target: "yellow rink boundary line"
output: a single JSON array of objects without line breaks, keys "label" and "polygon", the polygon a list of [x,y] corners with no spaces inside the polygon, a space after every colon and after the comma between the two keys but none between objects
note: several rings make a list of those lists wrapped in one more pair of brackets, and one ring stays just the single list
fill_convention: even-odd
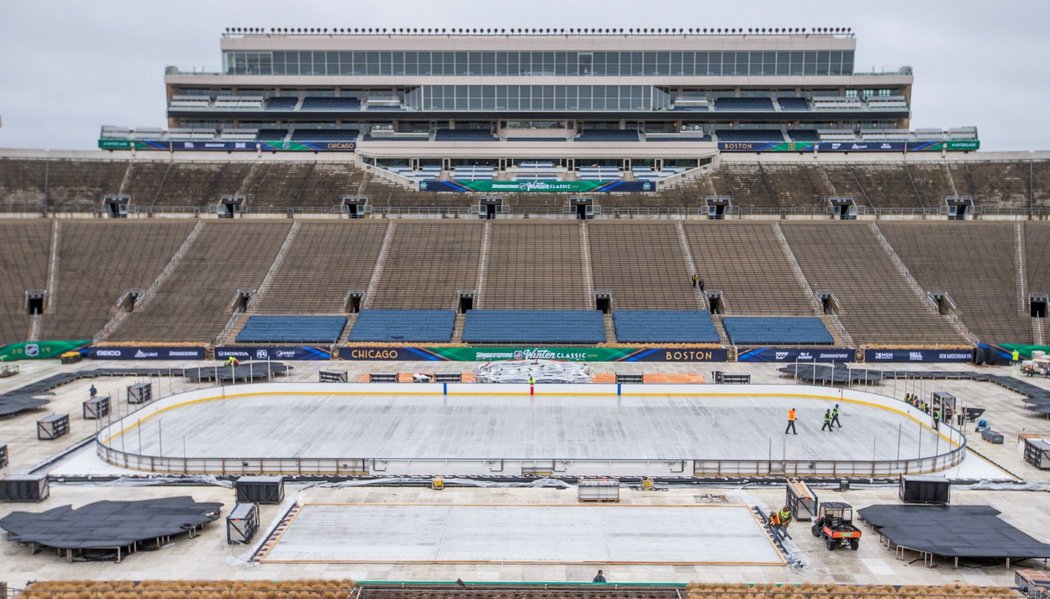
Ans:
[{"label": "yellow rink boundary line", "polygon": [[[769,536],[753,510],[746,504],[691,504],[669,505],[623,504],[618,505],[596,504],[444,504],[353,502],[307,502],[299,504],[299,509],[285,527],[269,544],[264,553],[257,558],[259,563],[280,564],[446,564],[481,565],[513,564],[520,565],[595,564],[653,566],[678,565],[689,566],[785,566],[786,560]],[[279,545],[281,540],[308,507],[380,507],[403,508],[490,508],[513,509],[544,508],[562,508],[569,507],[593,509],[658,508],[743,509],[749,514],[780,561],[580,561],[576,562],[552,560],[434,560],[410,559],[389,561],[336,559],[330,560],[313,558],[303,559],[269,559],[269,554]]]},{"label": "yellow rink boundary line", "polygon": [[670,397],[737,398],[811,399],[853,404],[879,409],[900,415],[918,424],[924,429],[936,433],[951,446],[959,447],[959,442],[932,428],[907,412],[873,402],[837,396],[801,393],[758,393],[732,392],[710,393],[701,392],[685,393],[627,393],[623,394],[590,392],[580,393],[528,394],[517,392],[494,392],[490,393],[472,392],[444,395],[439,392],[386,392],[332,391],[328,392],[314,391],[259,391],[253,392],[226,394],[204,397],[180,402],[161,408],[127,426],[122,426],[121,432],[112,434],[101,442],[106,446],[122,435],[134,430],[143,423],[148,421],[161,414],[178,408],[209,402],[252,397],[283,396],[420,396],[445,397],[472,396],[560,397]]}]

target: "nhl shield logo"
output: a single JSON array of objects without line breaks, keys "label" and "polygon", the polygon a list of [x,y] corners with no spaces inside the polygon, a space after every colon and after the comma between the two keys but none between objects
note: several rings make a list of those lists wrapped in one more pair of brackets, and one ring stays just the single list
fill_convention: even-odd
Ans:
[{"label": "nhl shield logo", "polygon": [[40,353],[40,349],[38,344],[34,343],[30,343],[25,346],[25,353],[26,357],[33,358],[38,357]]}]

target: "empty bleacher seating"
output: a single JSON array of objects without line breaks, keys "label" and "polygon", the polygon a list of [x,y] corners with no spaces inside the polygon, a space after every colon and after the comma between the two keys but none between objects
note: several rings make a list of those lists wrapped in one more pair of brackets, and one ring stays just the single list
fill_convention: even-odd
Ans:
[{"label": "empty bleacher seating", "polygon": [[350,342],[449,342],[452,338],[455,316],[452,310],[365,310],[358,316],[349,336]]},{"label": "empty bleacher seating", "polygon": [[283,141],[289,131],[285,129],[269,128],[265,128],[263,129],[259,129],[257,135],[257,140],[264,141]]},{"label": "empty bleacher seating", "polygon": [[[1016,225],[1012,223],[980,222],[959,223],[949,227],[932,223],[886,222],[879,225],[882,232],[924,290],[948,292],[957,308],[957,315],[982,342],[1003,343],[1030,343],[1032,335],[1027,313],[1021,312],[1026,305],[1019,296],[1017,285],[1016,242]],[[980,255],[980,259],[967,258]]]},{"label": "empty bleacher seating", "polygon": [[812,109],[817,111],[826,110],[834,111],[839,110],[863,110],[863,105],[860,99],[856,97],[830,96],[820,96],[812,98]]},{"label": "empty bleacher seating", "polygon": [[604,324],[601,312],[590,310],[470,310],[466,316],[463,332],[463,341],[470,343],[554,343],[591,344],[603,342],[605,338]]},{"label": "empty bleacher seating", "polygon": [[795,277],[789,261],[777,239],[772,224],[726,222],[684,225],[696,266],[705,281],[705,291],[720,290],[726,314],[813,315],[814,310],[806,292]]},{"label": "empty bleacher seating", "polygon": [[333,343],[337,341],[347,321],[346,316],[271,316],[251,315],[236,337],[237,343]]},{"label": "empty bleacher seating", "polygon": [[455,180],[492,180],[496,175],[494,167],[485,165],[466,165],[464,166],[456,166],[451,170],[450,177]]},{"label": "empty bleacher seating", "polygon": [[640,310],[638,311],[616,311],[613,315],[616,337],[616,341],[624,343],[719,343],[719,336],[709,312],[704,311],[664,310]]},{"label": "empty bleacher seating", "polygon": [[772,99],[767,97],[742,97],[738,98],[732,97],[724,97],[715,99],[715,108],[719,111],[774,111]]},{"label": "empty bleacher seating", "polygon": [[832,290],[841,304],[837,315],[856,343],[913,344],[958,344],[964,340],[944,317],[939,315],[925,298],[918,297],[880,243],[870,225],[859,223],[839,223],[835,226],[822,227],[804,223],[786,223],[781,225],[784,235],[813,290]]},{"label": "empty bleacher seating", "polygon": [[302,112],[313,111],[356,111],[361,109],[361,102],[358,98],[342,97],[305,97],[299,110]]},{"label": "empty bleacher seating", "polygon": [[348,292],[363,291],[368,287],[387,227],[385,222],[302,222],[294,240],[266,291],[259,297],[254,310],[261,313],[336,313],[346,311]]},{"label": "empty bleacher seating", "polygon": [[358,137],[359,131],[355,129],[304,129],[296,128],[291,135],[291,140],[296,141],[353,141]]},{"label": "empty bleacher seating", "polygon": [[207,223],[170,275],[142,308],[136,308],[109,338],[114,340],[135,341],[187,341],[210,342],[215,340],[233,314],[233,306],[237,289],[258,289],[290,230],[290,223],[242,222],[211,222]]},{"label": "empty bleacher seating", "polygon": [[719,129],[715,132],[719,142],[727,142],[746,141],[761,142],[765,141],[772,142],[783,142],[784,138],[783,134],[780,130],[774,129]]},{"label": "empty bleacher seating", "polygon": [[0,247],[4,248],[0,253],[0,304],[0,345],[28,340],[30,319],[25,307],[25,290],[41,290],[47,287],[48,262],[52,222],[38,220],[6,222],[0,223]]},{"label": "empty bleacher seating", "polygon": [[808,102],[805,98],[799,97],[778,97],[777,101],[783,111],[809,111],[810,107]]},{"label": "empty bleacher seating", "polygon": [[579,225],[575,223],[511,223],[497,222],[492,224],[484,285],[480,299],[480,306],[487,309],[590,308],[594,299],[587,297],[583,271],[582,244]]},{"label": "empty bleacher seating", "polygon": [[819,344],[833,344],[833,339],[822,321],[815,317],[734,317],[726,316],[722,321],[729,339],[735,344],[797,345]]},{"label": "empty bleacher seating", "polygon": [[167,264],[192,229],[194,223],[188,219],[167,221],[153,220],[148,222],[63,220],[58,251],[58,268],[51,299],[54,310],[43,319],[41,334],[43,339],[92,338],[117,311],[117,302],[126,291],[146,289]]},{"label": "empty bleacher seating", "polygon": [[688,310],[701,307],[698,294],[693,288],[675,224],[649,222],[627,223],[608,223],[595,221],[587,223],[593,279],[595,289],[610,292],[613,310],[677,309]]},{"label": "empty bleacher seating", "polygon": [[426,308],[454,308],[458,300],[457,292],[461,290],[474,290],[477,284],[479,260],[484,229],[482,223],[444,222],[431,223],[407,222],[396,224],[374,294],[369,305],[373,308],[421,309]]},{"label": "empty bleacher seating", "polygon": [[808,129],[793,129],[788,131],[788,135],[791,140],[795,142],[820,142],[820,136],[816,130]]}]

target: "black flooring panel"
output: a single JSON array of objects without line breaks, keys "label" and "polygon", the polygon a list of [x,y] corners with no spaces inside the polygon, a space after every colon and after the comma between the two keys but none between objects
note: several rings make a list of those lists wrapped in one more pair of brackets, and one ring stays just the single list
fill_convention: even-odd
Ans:
[{"label": "black flooring panel", "polygon": [[972,505],[945,506],[909,505],[875,505],[858,510],[859,515],[881,534],[897,545],[946,557],[985,558],[1050,558],[1050,544],[1043,543],[999,518],[1000,512],[990,506]]},{"label": "black flooring panel", "polygon": [[876,384],[885,379],[938,380],[971,380],[977,382],[989,382],[1008,389],[1023,396],[1027,409],[1043,414],[1050,414],[1050,391],[1015,377],[974,371],[921,371],[854,368],[847,369],[844,365],[808,364],[799,363],[781,367],[778,371],[797,379],[818,383],[845,383],[848,376],[853,383],[866,383]]},{"label": "black flooring panel", "polygon": [[222,503],[197,503],[189,495],[140,501],[101,501],[75,509],[68,505],[38,513],[14,511],[0,520],[0,527],[8,532],[10,540],[60,549],[114,549],[185,533],[218,519]]},{"label": "black flooring panel", "polygon": [[38,399],[25,395],[0,395],[0,417],[5,417],[14,415],[24,411],[29,411],[39,409],[47,405],[49,401],[45,399]]}]

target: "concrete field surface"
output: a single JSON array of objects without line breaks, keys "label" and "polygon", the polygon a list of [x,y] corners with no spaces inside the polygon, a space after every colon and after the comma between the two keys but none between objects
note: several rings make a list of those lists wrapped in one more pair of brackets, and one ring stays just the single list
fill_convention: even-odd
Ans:
[{"label": "concrete field surface", "polygon": [[[133,416],[126,431],[106,441],[114,449],[148,456],[246,458],[307,458],[474,459],[478,458],[571,459],[764,459],[770,457],[794,460],[890,460],[940,454],[951,450],[948,442],[916,422],[888,410],[857,404],[843,404],[842,426],[833,432],[821,431],[823,413],[835,402],[772,396],[620,397],[499,396],[461,397],[338,394],[316,395],[292,394],[234,397],[173,406],[137,426]],[[787,409],[798,406],[798,434],[784,435]]]},{"label": "concrete field surface", "polygon": [[725,565],[775,565],[785,563],[749,507],[742,505],[648,506],[570,505],[417,505],[305,504],[274,546],[259,560],[268,563],[347,563],[376,561],[442,563],[549,563]]}]

